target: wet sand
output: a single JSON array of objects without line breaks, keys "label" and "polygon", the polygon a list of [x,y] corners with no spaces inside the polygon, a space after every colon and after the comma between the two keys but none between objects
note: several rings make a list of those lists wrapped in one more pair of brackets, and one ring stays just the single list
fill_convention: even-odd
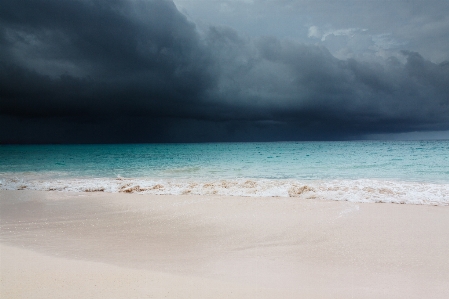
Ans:
[{"label": "wet sand", "polygon": [[351,298],[449,298],[449,207],[439,206],[384,204],[369,204],[289,198],[255,198],[212,196],[163,196],[128,194],[41,192],[24,190],[20,191],[0,191],[0,252],[1,298]]}]

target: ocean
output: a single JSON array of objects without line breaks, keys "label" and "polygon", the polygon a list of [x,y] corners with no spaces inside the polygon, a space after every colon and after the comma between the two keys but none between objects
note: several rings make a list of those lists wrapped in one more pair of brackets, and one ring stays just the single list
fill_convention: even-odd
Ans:
[{"label": "ocean", "polygon": [[437,141],[369,141],[237,143],[169,144],[73,145],[0,145],[0,190],[46,190],[66,192],[112,192],[184,195],[188,194],[207,195],[291,197],[305,200],[312,198],[328,200],[342,200],[356,202],[387,202],[391,203],[449,205],[449,140]]}]

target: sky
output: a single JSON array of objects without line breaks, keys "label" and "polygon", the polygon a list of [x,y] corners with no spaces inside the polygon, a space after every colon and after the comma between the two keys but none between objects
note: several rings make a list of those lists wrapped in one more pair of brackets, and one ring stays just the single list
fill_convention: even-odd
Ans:
[{"label": "sky", "polygon": [[107,143],[273,141],[383,139],[434,139],[449,138],[449,1],[443,0],[207,0],[2,0],[0,12],[0,143]]}]

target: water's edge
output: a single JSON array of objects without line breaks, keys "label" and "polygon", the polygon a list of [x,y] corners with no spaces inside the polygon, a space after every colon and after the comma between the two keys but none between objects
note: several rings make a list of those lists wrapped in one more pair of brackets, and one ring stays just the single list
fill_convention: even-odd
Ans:
[{"label": "water's edge", "polygon": [[0,181],[0,190],[28,190],[74,192],[95,192],[153,194],[162,195],[212,195],[235,196],[264,197],[297,197],[303,199],[319,199],[357,202],[384,203],[442,205],[449,205],[449,184],[441,183],[413,182],[386,180],[363,179],[355,180],[312,180],[308,181],[292,180],[245,179],[221,180],[199,180],[128,178],[95,178],[39,180],[27,180],[17,177],[3,177]]},{"label": "water's edge", "polygon": [[81,192],[118,192],[180,195],[184,194],[242,196],[262,196],[312,198],[358,202],[387,202],[396,203],[449,205],[449,140],[443,141],[388,141],[306,142],[180,144],[68,145],[18,146],[0,146],[0,190],[19,190],[24,189]]}]

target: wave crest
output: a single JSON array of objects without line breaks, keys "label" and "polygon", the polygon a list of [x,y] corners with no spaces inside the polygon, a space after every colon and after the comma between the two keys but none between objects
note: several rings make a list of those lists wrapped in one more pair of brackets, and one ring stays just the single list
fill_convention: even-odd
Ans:
[{"label": "wave crest", "polygon": [[1,177],[0,182],[0,190],[31,190],[77,192],[98,192],[151,194],[166,195],[185,195],[189,194],[198,195],[248,196],[253,197],[295,197],[301,199],[318,199],[357,202],[414,204],[449,205],[449,184],[443,183],[410,182],[400,181],[364,179],[358,180],[322,180],[310,181],[288,180],[250,179],[220,180],[206,181],[136,178],[104,178],[40,179],[14,176],[16,177]]}]

